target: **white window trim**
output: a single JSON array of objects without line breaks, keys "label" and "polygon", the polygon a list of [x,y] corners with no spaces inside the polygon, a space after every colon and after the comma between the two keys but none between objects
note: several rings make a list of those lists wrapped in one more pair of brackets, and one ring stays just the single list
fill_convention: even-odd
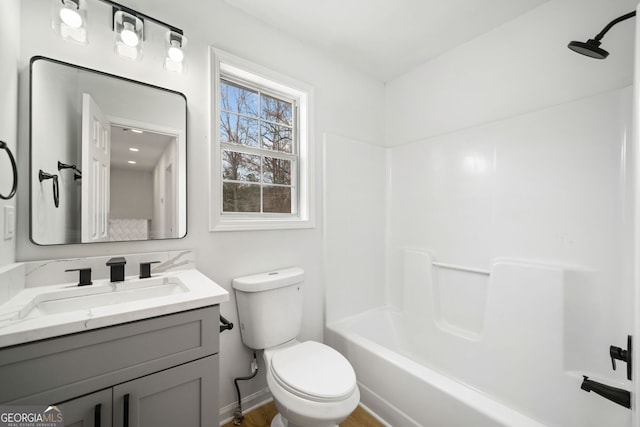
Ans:
[{"label": "white window trim", "polygon": [[[313,129],[313,90],[311,86],[238,57],[216,48],[210,46],[210,87],[209,100],[210,104],[209,185],[209,231],[263,230],[310,228],[315,227],[315,189]],[[267,87],[288,95],[299,100],[298,148],[299,152],[298,170],[299,174],[297,194],[298,206],[296,215],[242,214],[222,213],[222,168],[219,118],[220,114],[219,105],[220,77],[221,73],[234,75],[243,80]]]}]

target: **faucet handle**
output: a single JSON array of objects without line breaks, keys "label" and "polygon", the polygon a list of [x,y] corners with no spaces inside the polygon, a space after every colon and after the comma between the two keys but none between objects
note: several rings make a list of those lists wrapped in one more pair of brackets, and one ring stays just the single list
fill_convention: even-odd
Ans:
[{"label": "faucet handle", "polygon": [[150,273],[151,268],[151,264],[161,263],[160,262],[162,261],[151,261],[149,262],[142,262],[141,261],[139,270],[140,270],[139,278],[142,279],[151,277],[151,271]]},{"label": "faucet handle", "polygon": [[619,347],[615,346],[610,346],[610,356],[612,364],[612,369],[616,371],[616,359],[626,361],[626,351]]},{"label": "faucet handle", "polygon": [[78,271],[79,273],[79,281],[77,286],[85,286],[90,285],[92,284],[91,275],[91,268],[80,268],[76,269],[68,269],[64,271],[67,272]]},{"label": "faucet handle", "polygon": [[632,339],[631,335],[628,335],[627,344],[627,348],[626,350],[616,346],[610,346],[610,356],[613,370],[616,370],[616,359],[627,363],[627,377],[630,381],[632,378]]}]

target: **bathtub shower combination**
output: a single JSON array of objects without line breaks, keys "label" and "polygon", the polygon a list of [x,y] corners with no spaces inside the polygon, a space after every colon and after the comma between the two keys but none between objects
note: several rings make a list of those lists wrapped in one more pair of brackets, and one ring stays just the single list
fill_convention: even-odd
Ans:
[{"label": "bathtub shower combination", "polygon": [[[387,86],[389,110],[385,147],[376,147],[344,136],[324,134],[324,229],[326,342],[347,358],[355,370],[363,404],[393,427],[630,427],[638,424],[638,358],[630,371],[633,335],[637,333],[637,270],[639,181],[638,116],[640,67],[636,48],[636,84],[489,120],[481,113],[463,126],[439,125],[437,106],[424,101],[430,95],[424,88],[441,76],[447,91],[457,83],[457,55],[433,62]],[[598,45],[611,26],[636,16],[634,12],[618,17],[588,42],[570,42],[569,49],[602,60],[609,54]],[[576,56],[567,49],[564,54],[587,67],[598,67],[597,60]],[[466,103],[462,90],[459,97],[448,107]],[[485,100],[474,99],[473,89],[469,96],[481,109]],[[501,103],[486,99],[487,110]],[[506,72],[504,78],[521,78]]]},{"label": "bathtub shower combination", "polygon": [[348,357],[356,370],[363,402],[393,426],[502,426],[525,427],[561,426],[624,426],[630,423],[631,412],[627,409],[578,391],[584,372],[568,371],[572,356],[563,352],[565,336],[569,331],[563,325],[563,317],[568,312],[564,298],[581,274],[557,267],[504,260],[495,262],[490,271],[468,269],[437,263],[429,252],[404,251],[404,307],[401,311],[388,308],[375,309],[328,325],[327,341]]},{"label": "bathtub shower combination", "polygon": [[[326,316],[325,341],[346,356],[356,372],[363,404],[393,426],[476,427],[502,426],[515,427],[631,427],[633,410],[597,395],[583,378],[618,389],[628,398],[638,374],[629,382],[624,361],[616,360],[617,369],[613,371],[609,346],[619,347],[621,354],[633,332],[633,292],[631,267],[629,195],[634,188],[632,155],[635,148],[629,135],[631,87],[488,124],[386,149],[367,148],[363,143],[336,136],[326,136],[325,151],[330,176],[326,177]],[[351,175],[368,178],[357,183],[363,189],[351,203],[352,187],[343,188]],[[331,213],[349,208],[358,221]]]}]

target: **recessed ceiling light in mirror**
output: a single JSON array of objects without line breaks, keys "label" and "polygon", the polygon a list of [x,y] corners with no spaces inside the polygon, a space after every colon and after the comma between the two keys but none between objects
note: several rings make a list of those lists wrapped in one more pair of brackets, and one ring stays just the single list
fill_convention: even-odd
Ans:
[{"label": "recessed ceiling light in mirror", "polygon": [[138,134],[140,134],[144,133],[144,131],[140,129],[132,128],[123,128],[122,130],[125,132],[130,132]]}]

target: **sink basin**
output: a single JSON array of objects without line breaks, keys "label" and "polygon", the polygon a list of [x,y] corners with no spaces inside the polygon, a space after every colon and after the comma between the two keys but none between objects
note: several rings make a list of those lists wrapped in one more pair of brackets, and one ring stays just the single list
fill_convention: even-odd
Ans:
[{"label": "sink basin", "polygon": [[179,279],[171,277],[165,277],[157,279],[148,279],[129,282],[123,282],[113,285],[103,285],[103,286],[61,289],[36,296],[31,303],[26,305],[19,315],[19,319],[33,319],[54,314],[73,312],[80,310],[88,311],[96,308],[137,301],[185,293],[189,290]]},{"label": "sink basin", "polygon": [[[7,347],[100,328],[216,305],[228,300],[228,292],[209,278],[194,268],[177,269],[177,264],[169,271],[157,272],[150,278],[140,279],[135,275],[126,277],[124,282],[111,283],[105,278],[94,279],[93,285],[78,287],[76,282],[49,283],[47,274],[37,268],[28,269],[21,264],[10,271],[10,286],[0,298],[0,349]],[[52,263],[58,272],[76,266]],[[0,292],[6,283],[6,274],[0,268]],[[101,258],[95,265],[105,265]],[[24,280],[29,273],[31,284]],[[91,265],[89,261],[83,261],[83,265]],[[51,280],[63,275],[56,276],[54,271]]]}]

